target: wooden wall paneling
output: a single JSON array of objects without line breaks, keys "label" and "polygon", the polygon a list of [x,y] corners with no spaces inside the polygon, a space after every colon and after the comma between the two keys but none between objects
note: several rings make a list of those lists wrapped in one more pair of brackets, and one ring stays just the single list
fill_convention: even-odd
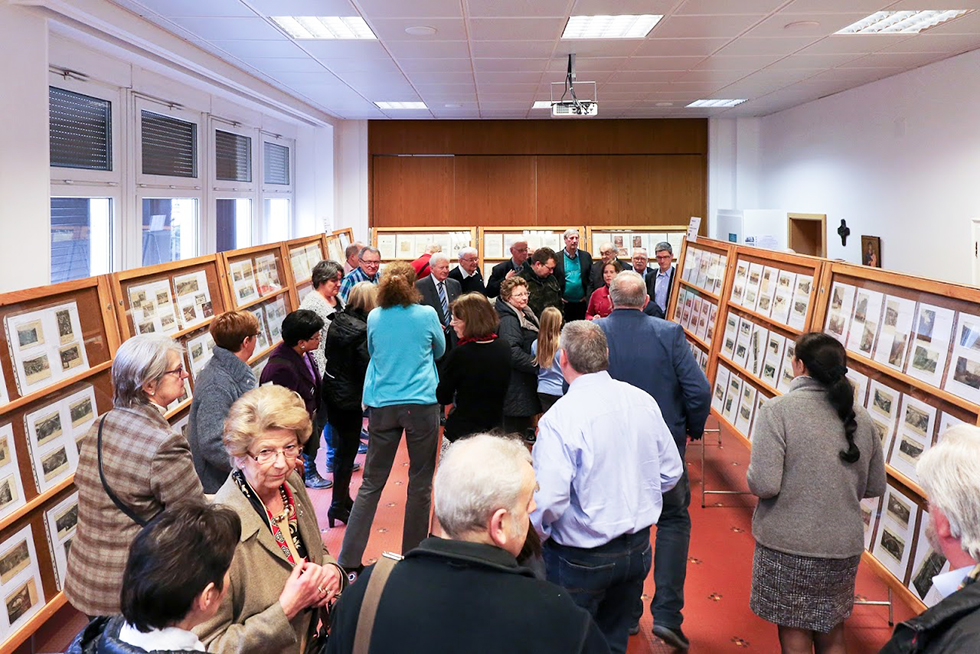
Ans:
[{"label": "wooden wall paneling", "polygon": [[454,157],[403,157],[373,156],[372,161],[371,206],[372,226],[401,227],[418,225],[441,226],[452,226],[456,224],[453,213],[454,187]]},{"label": "wooden wall paneling", "polygon": [[455,190],[454,217],[457,225],[538,225],[535,206],[536,168],[536,158],[529,156],[455,156]]}]

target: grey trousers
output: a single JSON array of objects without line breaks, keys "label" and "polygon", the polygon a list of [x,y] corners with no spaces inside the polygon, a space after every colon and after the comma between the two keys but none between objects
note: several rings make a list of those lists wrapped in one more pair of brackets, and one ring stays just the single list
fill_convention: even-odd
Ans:
[{"label": "grey trousers", "polygon": [[348,521],[338,561],[343,568],[354,568],[362,564],[362,557],[369,538],[378,503],[389,476],[403,431],[405,435],[410,464],[401,554],[411,550],[428,535],[432,482],[439,443],[439,405],[404,404],[370,409],[369,422],[370,437],[361,485]]}]

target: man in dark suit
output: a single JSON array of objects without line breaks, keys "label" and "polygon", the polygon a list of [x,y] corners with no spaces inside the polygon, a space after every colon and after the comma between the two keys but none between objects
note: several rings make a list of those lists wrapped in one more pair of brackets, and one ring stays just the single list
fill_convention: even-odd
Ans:
[{"label": "man in dark suit", "polygon": [[661,310],[666,315],[675,269],[673,265],[673,256],[671,244],[665,241],[657,244],[655,248],[655,257],[657,261],[658,268],[653,276],[653,281],[647,284],[648,292],[652,302],[656,304]]},{"label": "man in dark suit", "polygon": [[601,257],[601,261],[593,261],[590,277],[590,287],[592,291],[596,290],[604,285],[602,270],[605,264],[613,261],[618,260],[622,270],[626,270],[631,268],[630,262],[617,258],[618,250],[612,242],[606,242],[599,245],[599,252]]},{"label": "man in dark suit", "polygon": [[450,326],[452,315],[449,307],[452,303],[461,293],[461,288],[459,282],[449,278],[449,259],[445,253],[438,252],[433,254],[429,261],[430,275],[416,282],[416,287],[422,297],[421,303],[433,307],[436,311],[443,329],[446,340],[446,353],[454,345],[457,339],[455,332]]},{"label": "man in dark suit", "polygon": [[[614,310],[608,317],[596,321],[606,334],[609,348],[609,373],[613,378],[643,389],[657,401],[666,423],[683,459],[688,436],[694,440],[702,438],[705,423],[710,411],[711,390],[707,380],[695,361],[685,338],[683,329],[677,324],[644,315],[642,309],[649,300],[646,285],[637,272],[627,271],[613,279],[610,289]],[[657,525],[654,573],[656,592],[651,605],[656,635],[675,648],[688,649],[689,643],[681,630],[684,586],[691,524],[688,509],[690,502],[689,481],[686,472],[674,488],[663,495],[663,510]],[[633,624],[638,624],[643,607],[638,597]]]},{"label": "man in dark suit", "polygon": [[457,267],[452,269],[449,274],[449,278],[454,280],[460,283],[462,293],[474,292],[478,292],[485,295],[487,294],[482,275],[479,270],[478,259],[478,252],[476,248],[468,247],[461,249],[458,254],[459,258],[459,263]]},{"label": "man in dark suit", "polygon": [[556,257],[556,265],[554,274],[561,290],[564,307],[564,313],[566,321],[581,320],[585,318],[586,308],[592,291],[591,280],[592,257],[590,253],[579,249],[580,234],[577,229],[570,229],[565,231],[563,235],[565,247]]},{"label": "man in dark suit", "polygon": [[522,271],[526,264],[529,255],[528,248],[528,244],[526,240],[521,240],[512,244],[510,250],[512,257],[506,261],[499,263],[492,268],[491,274],[487,284],[487,293],[488,297],[497,297],[500,293],[500,286],[503,281]]}]

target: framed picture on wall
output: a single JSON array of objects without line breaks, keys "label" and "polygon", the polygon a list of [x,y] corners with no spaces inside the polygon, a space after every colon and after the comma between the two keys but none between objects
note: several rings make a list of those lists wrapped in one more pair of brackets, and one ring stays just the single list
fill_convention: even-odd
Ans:
[{"label": "framed picture on wall", "polygon": [[873,267],[882,267],[881,260],[881,237],[873,236],[861,235],[861,256],[863,265]]}]

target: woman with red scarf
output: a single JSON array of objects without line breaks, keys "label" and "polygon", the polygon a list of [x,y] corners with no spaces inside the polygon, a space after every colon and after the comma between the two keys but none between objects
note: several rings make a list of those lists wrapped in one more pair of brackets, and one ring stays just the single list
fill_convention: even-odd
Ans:
[{"label": "woman with red scarf", "polygon": [[504,400],[510,379],[511,369],[509,344],[498,338],[496,333],[499,323],[498,315],[484,295],[472,291],[457,298],[451,305],[451,324],[460,340],[444,359],[440,369],[440,379],[437,390],[437,398],[440,404],[453,406],[445,425],[444,436],[450,442],[470,434],[488,431],[502,426]]}]

